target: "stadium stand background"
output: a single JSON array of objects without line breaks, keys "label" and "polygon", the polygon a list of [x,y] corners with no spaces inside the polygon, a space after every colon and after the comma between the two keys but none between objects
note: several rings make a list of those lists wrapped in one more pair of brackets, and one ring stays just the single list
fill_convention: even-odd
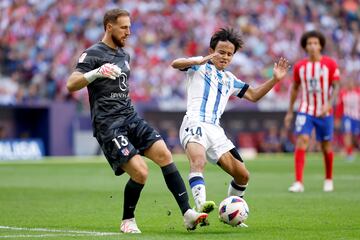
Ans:
[{"label": "stadium stand background", "polygon": [[[351,78],[360,83],[360,11],[359,2],[355,0],[321,0],[317,1],[297,0],[267,0],[263,1],[253,0],[195,0],[179,1],[175,0],[161,1],[99,1],[81,0],[77,1],[65,0],[61,1],[49,0],[1,0],[0,8],[0,106],[40,106],[56,104],[75,105],[77,119],[75,129],[87,129],[89,109],[86,89],[70,95],[65,88],[66,80],[74,65],[83,50],[101,39],[103,32],[102,17],[105,10],[116,7],[127,9],[132,15],[132,32],[127,48],[132,58],[131,63],[132,70],[130,79],[131,97],[138,110],[157,123],[155,116],[159,112],[177,111],[181,113],[186,107],[184,74],[170,68],[169,63],[176,57],[206,54],[211,34],[220,27],[231,26],[242,32],[245,42],[245,47],[235,55],[231,67],[232,71],[242,80],[255,86],[266,78],[270,77],[274,60],[284,55],[292,63],[305,55],[299,44],[299,38],[305,30],[320,29],[327,36],[327,44],[325,53],[337,59],[341,72],[341,79]],[[272,139],[267,132],[277,131],[277,141],[280,141],[280,126],[281,112],[286,110],[290,84],[292,79],[290,75],[258,104],[235,100],[230,102],[229,109],[237,112],[246,111],[274,112],[278,117],[269,121],[258,135],[251,134],[248,141],[240,140],[245,144],[263,139]],[[181,117],[161,123],[165,136],[169,135],[175,138],[174,132]],[[239,139],[247,139],[246,135],[239,137],[240,127],[235,127],[226,122],[234,138]],[[268,151],[266,140],[255,144],[259,150]],[[174,151],[180,151],[176,140],[172,140],[176,146]],[[86,139],[88,135],[84,135],[82,139]]]}]

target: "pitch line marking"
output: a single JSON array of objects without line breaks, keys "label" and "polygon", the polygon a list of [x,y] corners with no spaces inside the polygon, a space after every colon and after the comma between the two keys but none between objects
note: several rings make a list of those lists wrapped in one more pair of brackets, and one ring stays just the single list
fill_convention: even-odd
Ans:
[{"label": "pitch line marking", "polygon": [[60,234],[50,234],[30,235],[18,235],[4,236],[0,236],[0,238],[13,237],[17,236],[18,237],[33,237],[62,236],[106,236],[115,235],[119,235],[122,233],[110,232],[100,232],[92,231],[72,230],[63,230],[57,229],[37,228],[16,227],[14,226],[0,226],[0,229],[14,230],[25,231],[47,232],[58,233],[62,233]]},{"label": "pitch line marking", "polygon": [[[42,234],[32,235],[30,234],[26,235],[22,234],[14,235],[10,235],[0,236],[0,240],[2,238],[39,238],[56,237],[78,237],[95,236],[110,236],[108,235],[88,234],[73,234],[69,233],[69,234],[62,233],[58,234],[54,233],[55,234]],[[113,233],[112,235],[114,235]]]}]

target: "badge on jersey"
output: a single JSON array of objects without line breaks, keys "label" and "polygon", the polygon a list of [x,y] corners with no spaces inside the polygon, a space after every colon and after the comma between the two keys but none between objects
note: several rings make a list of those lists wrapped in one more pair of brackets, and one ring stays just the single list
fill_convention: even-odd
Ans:
[{"label": "badge on jersey", "polygon": [[83,53],[79,58],[78,62],[81,63],[82,63],[87,55],[87,53]]},{"label": "badge on jersey", "polygon": [[130,66],[128,62],[128,61],[125,60],[125,64],[128,69],[130,70]]},{"label": "badge on jersey", "polygon": [[129,149],[126,147],[122,149],[121,150],[121,151],[124,156],[128,156],[130,153]]}]

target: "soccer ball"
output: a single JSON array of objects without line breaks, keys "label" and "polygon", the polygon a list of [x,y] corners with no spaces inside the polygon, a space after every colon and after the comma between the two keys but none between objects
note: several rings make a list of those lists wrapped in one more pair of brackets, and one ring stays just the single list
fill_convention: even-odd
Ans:
[{"label": "soccer ball", "polygon": [[249,212],[249,208],[245,200],[237,196],[230,196],[225,199],[220,203],[219,208],[219,217],[221,221],[232,226],[236,226],[242,223],[248,218]]}]

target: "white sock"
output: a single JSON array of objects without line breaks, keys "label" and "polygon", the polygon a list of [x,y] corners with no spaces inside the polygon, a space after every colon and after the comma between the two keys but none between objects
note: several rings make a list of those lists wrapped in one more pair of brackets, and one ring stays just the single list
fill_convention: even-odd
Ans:
[{"label": "white sock", "polygon": [[204,175],[200,172],[191,172],[189,175],[189,182],[192,192],[195,204],[197,209],[200,209],[206,200],[206,191],[205,184],[203,176]]},{"label": "white sock", "polygon": [[246,183],[246,185],[242,185],[236,184],[234,180],[232,180],[229,185],[228,192],[228,196],[237,196],[242,197],[244,196],[247,185]]}]

